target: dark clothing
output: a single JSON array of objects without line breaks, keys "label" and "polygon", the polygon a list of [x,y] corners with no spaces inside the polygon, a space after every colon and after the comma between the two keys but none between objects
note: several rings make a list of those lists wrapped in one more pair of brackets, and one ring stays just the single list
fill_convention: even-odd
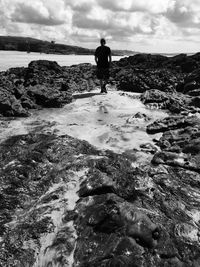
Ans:
[{"label": "dark clothing", "polygon": [[110,75],[109,72],[109,68],[97,68],[96,74],[98,79],[101,79],[108,80]]},{"label": "dark clothing", "polygon": [[99,68],[100,70],[100,68],[104,69],[109,68],[109,64],[108,57],[111,53],[111,51],[109,47],[105,46],[100,46],[96,49],[95,54],[95,55],[98,59],[97,64],[97,68]]}]

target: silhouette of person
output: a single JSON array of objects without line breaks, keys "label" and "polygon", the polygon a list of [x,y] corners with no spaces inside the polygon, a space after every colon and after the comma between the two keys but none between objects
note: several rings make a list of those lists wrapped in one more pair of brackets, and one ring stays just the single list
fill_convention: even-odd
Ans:
[{"label": "silhouette of person", "polygon": [[100,81],[101,91],[101,93],[107,93],[106,86],[107,82],[108,84],[109,74],[109,70],[112,59],[111,54],[111,50],[108,46],[104,45],[106,44],[106,41],[103,37],[100,41],[101,46],[97,47],[95,51],[95,61],[97,65],[97,70],[96,75],[97,73],[97,77]]}]

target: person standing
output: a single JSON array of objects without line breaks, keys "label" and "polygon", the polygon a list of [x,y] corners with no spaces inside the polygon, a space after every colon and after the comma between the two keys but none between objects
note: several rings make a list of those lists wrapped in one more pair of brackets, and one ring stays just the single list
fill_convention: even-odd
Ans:
[{"label": "person standing", "polygon": [[97,47],[95,51],[95,61],[97,65],[97,77],[100,81],[101,91],[101,93],[107,93],[106,86],[107,82],[108,84],[109,74],[110,76],[109,71],[110,65],[112,61],[111,53],[111,49],[107,46],[106,45],[106,41],[103,37],[100,41],[101,46]]}]

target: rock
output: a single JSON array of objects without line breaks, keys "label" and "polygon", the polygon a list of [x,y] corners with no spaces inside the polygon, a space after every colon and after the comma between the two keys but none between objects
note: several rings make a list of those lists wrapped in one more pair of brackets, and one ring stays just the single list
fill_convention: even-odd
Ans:
[{"label": "rock", "polygon": [[182,78],[180,74],[175,74],[170,71],[171,70],[161,69],[137,69],[137,70],[130,68],[124,68],[123,70],[119,70],[114,74],[115,76],[115,80],[118,82],[117,87],[119,90],[135,92],[143,93],[147,90],[153,89],[157,89],[163,91],[168,90],[175,89],[177,84],[182,81]]},{"label": "rock", "polygon": [[13,96],[11,95],[5,90],[0,89],[0,113],[4,116],[15,116],[24,117],[28,116],[28,114],[26,110],[22,107],[20,102]]},{"label": "rock", "polygon": [[187,93],[196,89],[198,86],[196,82],[197,81],[193,81],[186,83],[184,86],[183,93]]},{"label": "rock", "polygon": [[141,100],[144,104],[153,103],[164,103],[168,101],[169,101],[170,96],[166,93],[158,90],[156,89],[152,89],[148,91],[147,91],[142,94],[140,100],[141,98]]},{"label": "rock", "polygon": [[192,90],[187,93],[191,96],[200,96],[200,89],[194,89],[196,90]]},{"label": "rock", "polygon": [[54,61],[42,60],[36,60],[38,61],[33,61],[29,63],[28,68],[29,71],[32,72],[49,71],[53,71],[57,73],[61,72],[62,70],[62,68],[57,64],[58,63]]},{"label": "rock", "polygon": [[158,148],[156,148],[153,144],[149,143],[144,143],[146,144],[142,144],[140,145],[141,151],[147,152],[153,154],[156,152],[157,152]]},{"label": "rock", "polygon": [[[73,251],[74,255],[74,266],[124,266],[151,267],[170,265],[175,266],[187,266],[198,263],[198,259],[200,252],[197,239],[199,229],[197,221],[198,217],[199,203],[195,193],[199,185],[199,174],[194,170],[178,165],[169,166],[166,160],[171,159],[174,163],[177,156],[187,158],[191,152],[191,148],[186,145],[186,136],[192,135],[193,140],[200,138],[198,128],[195,132],[194,126],[189,126],[175,133],[165,132],[165,138],[170,144],[168,148],[176,143],[181,149],[180,154],[167,151],[158,152],[163,153],[162,160],[158,166],[150,165],[133,168],[131,160],[124,156],[108,151],[100,152],[86,142],[78,140],[68,136],[59,136],[40,134],[33,134],[12,137],[0,145],[0,169],[1,201],[0,222],[1,226],[0,261],[1,266],[11,265],[16,266],[33,266],[42,262],[46,264],[65,264]],[[75,194],[80,182],[79,196]],[[78,237],[75,241],[75,233],[73,228],[74,226]],[[199,155],[199,149],[191,157]],[[180,142],[184,137],[184,142]],[[196,140],[194,146],[198,144]]]},{"label": "rock", "polygon": [[188,117],[184,116],[172,116],[159,120],[158,120],[151,124],[147,126],[147,133],[152,134],[160,132],[164,132],[170,130],[174,130],[180,128],[186,128],[187,126],[191,126],[196,124],[198,122],[198,118],[195,116]]},{"label": "rock", "polygon": [[145,121],[143,122],[151,120],[151,118],[147,116],[147,115],[140,112],[137,113],[126,120],[126,123],[131,124],[131,123],[135,123],[139,121]]},{"label": "rock", "polygon": [[72,95],[70,94],[63,93],[63,94],[57,90],[53,87],[47,87],[43,85],[35,85],[37,86],[32,86],[27,89],[27,95],[30,96],[31,99],[34,99],[35,103],[38,105],[45,107],[61,107],[65,104],[70,103],[72,100]]},{"label": "rock", "polygon": [[200,108],[200,96],[198,96],[193,98],[192,99],[190,104],[192,104],[190,105],[198,108]]},{"label": "rock", "polygon": [[67,103],[70,103],[72,100],[72,93],[70,89],[69,83],[65,81],[63,69],[55,62],[43,60],[38,61],[34,61],[29,64],[28,68],[10,68],[7,72],[1,73],[1,81],[0,94],[2,94],[1,110],[1,114],[5,116],[27,116],[28,114],[27,110],[29,109],[41,107],[61,107]]},{"label": "rock", "polygon": [[191,110],[191,98],[182,94],[175,92],[164,92],[154,89],[152,89],[145,92],[141,95],[141,101],[149,108],[164,109],[168,109],[170,112],[175,113],[179,113],[182,111],[187,111]]}]

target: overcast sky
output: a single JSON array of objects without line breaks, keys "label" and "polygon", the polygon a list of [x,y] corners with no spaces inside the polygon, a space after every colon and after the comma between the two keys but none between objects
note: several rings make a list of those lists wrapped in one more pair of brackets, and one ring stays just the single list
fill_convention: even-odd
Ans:
[{"label": "overcast sky", "polygon": [[126,49],[143,52],[195,52],[200,51],[200,0],[0,0],[0,35],[23,36],[28,36],[38,38],[44,40],[54,40],[58,43],[62,43],[90,48],[94,48],[99,45],[99,38],[104,36],[107,40],[107,45],[114,49]]}]

